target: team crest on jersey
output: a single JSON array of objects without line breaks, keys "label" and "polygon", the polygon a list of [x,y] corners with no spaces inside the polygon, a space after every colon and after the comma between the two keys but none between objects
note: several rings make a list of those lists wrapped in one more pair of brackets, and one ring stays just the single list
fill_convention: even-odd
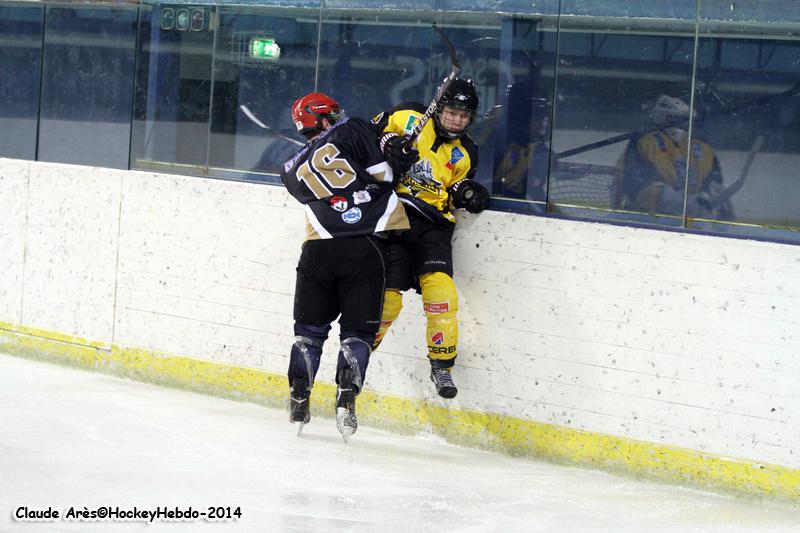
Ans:
[{"label": "team crest on jersey", "polygon": [[363,190],[353,192],[353,201],[355,205],[360,205],[358,204],[366,203],[371,201],[371,196],[367,190]]},{"label": "team crest on jersey", "polygon": [[348,206],[348,202],[344,197],[340,196],[333,196],[328,200],[330,205],[332,209],[339,212],[343,212],[347,210]]},{"label": "team crest on jersey", "polygon": [[360,221],[362,217],[362,213],[359,207],[353,207],[342,214],[343,221],[349,224],[354,224]]},{"label": "team crest on jersey", "polygon": [[446,163],[445,167],[450,170],[452,170],[455,164],[462,159],[463,159],[464,155],[462,151],[458,147],[454,147],[452,151],[450,160]]},{"label": "team crest on jersey", "polygon": [[411,132],[414,126],[420,119],[418,116],[411,114],[408,119],[406,124],[404,128],[404,131],[406,134]]},{"label": "team crest on jersey", "polygon": [[442,345],[444,342],[444,336],[443,332],[436,332],[431,338],[432,343],[435,345]]},{"label": "team crest on jersey", "polygon": [[410,189],[412,194],[415,195],[422,191],[427,191],[438,195],[439,188],[442,184],[434,178],[432,167],[430,161],[426,159],[422,159],[415,163],[410,170],[402,179],[402,183]]}]

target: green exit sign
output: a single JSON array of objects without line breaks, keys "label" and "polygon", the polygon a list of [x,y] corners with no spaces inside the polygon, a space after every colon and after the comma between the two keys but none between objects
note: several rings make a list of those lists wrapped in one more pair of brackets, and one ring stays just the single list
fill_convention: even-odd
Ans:
[{"label": "green exit sign", "polygon": [[251,58],[262,59],[276,59],[280,57],[280,48],[273,38],[257,38],[251,38],[249,49]]}]

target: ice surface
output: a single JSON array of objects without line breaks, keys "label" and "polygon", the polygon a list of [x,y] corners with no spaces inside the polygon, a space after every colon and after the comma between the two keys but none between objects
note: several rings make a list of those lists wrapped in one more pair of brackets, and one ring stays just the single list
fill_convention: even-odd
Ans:
[{"label": "ice surface", "polygon": [[[800,508],[743,500],[675,487],[457,447],[433,438],[397,436],[361,426],[346,447],[336,431],[334,418],[313,418],[300,439],[283,411],[153,386],[94,373],[0,355],[0,531],[63,531],[102,532],[115,531],[402,532],[639,532],[800,532]],[[203,510],[210,506],[241,507],[242,517],[234,522],[21,522],[13,521],[12,511],[21,506],[38,509],[96,508],[100,505],[143,508],[165,506]]]}]

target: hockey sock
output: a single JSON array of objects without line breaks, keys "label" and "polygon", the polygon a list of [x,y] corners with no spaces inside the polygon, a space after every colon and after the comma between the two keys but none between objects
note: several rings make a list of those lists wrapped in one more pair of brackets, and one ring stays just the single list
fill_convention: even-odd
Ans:
[{"label": "hockey sock", "polygon": [[295,342],[291,349],[288,377],[290,385],[295,378],[306,379],[308,383],[309,388],[313,386],[314,380],[320,364],[323,346],[330,328],[330,324],[324,327],[304,324],[295,324]]},{"label": "hockey sock", "polygon": [[398,318],[403,306],[403,297],[401,291],[394,289],[387,289],[384,293],[384,297],[382,313],[379,329],[372,347],[372,351],[376,351],[392,324]]},{"label": "hockey sock", "polygon": [[[352,372],[352,383],[356,388],[358,393],[362,389],[370,354],[370,347],[369,343],[358,337],[351,336],[344,338],[341,342],[341,347],[337,363],[337,384],[339,381],[339,376],[342,370],[349,368]],[[347,334],[343,332],[343,335]]]},{"label": "hockey sock", "polygon": [[438,272],[420,275],[420,281],[424,309],[427,319],[426,335],[428,350],[428,355],[431,360],[437,362],[436,366],[443,367],[452,366],[452,360],[457,357],[458,325],[457,319],[458,301],[456,287],[452,278],[445,273]]}]

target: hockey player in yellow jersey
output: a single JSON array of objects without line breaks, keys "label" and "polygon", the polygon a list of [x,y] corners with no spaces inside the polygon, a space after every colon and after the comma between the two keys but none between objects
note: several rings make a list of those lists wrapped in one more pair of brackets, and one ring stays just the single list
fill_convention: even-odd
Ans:
[{"label": "hockey player in yellow jersey", "polygon": [[[690,146],[687,128],[691,111],[688,105],[680,99],[662,93],[648,107],[648,132],[632,138],[617,165],[622,174],[621,207],[639,211],[669,215],[681,215],[686,201],[687,216],[706,218],[732,218],[731,203],[714,201],[723,191],[723,181],[718,161],[711,146],[697,138],[693,138]],[[689,160],[687,177],[687,155]]]},{"label": "hockey player in yellow jersey", "polygon": [[373,118],[372,122],[381,135],[381,148],[389,164],[400,178],[395,190],[406,208],[412,230],[400,235],[387,251],[391,265],[380,328],[374,345],[375,349],[402,309],[402,291],[414,286],[420,290],[427,321],[426,341],[431,369],[431,378],[439,395],[446,398],[456,397],[457,389],[451,374],[457,354],[458,330],[457,314],[458,302],[456,287],[453,280],[452,237],[456,222],[455,209],[463,208],[473,213],[479,213],[487,207],[490,193],[473,179],[478,163],[478,148],[466,133],[475,117],[479,99],[471,81],[455,78],[443,93],[432,119],[424,125],[411,151],[404,148],[406,137],[425,113],[426,107],[418,103],[402,104]]}]

